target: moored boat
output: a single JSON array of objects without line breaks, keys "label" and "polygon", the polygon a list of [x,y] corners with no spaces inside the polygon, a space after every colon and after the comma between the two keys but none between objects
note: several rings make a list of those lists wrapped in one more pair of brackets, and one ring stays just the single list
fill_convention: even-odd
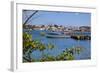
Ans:
[{"label": "moored boat", "polygon": [[50,32],[52,33],[47,33],[46,36],[48,38],[69,38],[70,36],[69,35],[65,35],[57,32]]}]

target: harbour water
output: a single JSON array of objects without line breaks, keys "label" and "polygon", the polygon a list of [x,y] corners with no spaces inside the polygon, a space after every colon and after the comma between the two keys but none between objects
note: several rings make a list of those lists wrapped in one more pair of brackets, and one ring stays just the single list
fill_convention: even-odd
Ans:
[{"label": "harbour water", "polygon": [[[31,33],[33,41],[34,40],[38,40],[45,44],[51,43],[55,46],[52,50],[48,49],[46,49],[43,51],[45,55],[46,54],[53,56],[57,56],[58,55],[66,49],[69,48],[73,47],[78,46],[84,47],[83,51],[78,55],[79,54],[74,55],[75,59],[76,60],[91,59],[91,40],[77,40],[70,38],[48,38],[45,36],[41,36],[40,34],[41,32],[48,33],[48,31],[43,31],[45,30],[41,31],[43,30],[32,30]],[[31,55],[32,58],[39,59],[42,57],[42,53],[38,50],[34,51],[33,51]],[[89,33],[85,33],[89,35],[91,34]]]}]

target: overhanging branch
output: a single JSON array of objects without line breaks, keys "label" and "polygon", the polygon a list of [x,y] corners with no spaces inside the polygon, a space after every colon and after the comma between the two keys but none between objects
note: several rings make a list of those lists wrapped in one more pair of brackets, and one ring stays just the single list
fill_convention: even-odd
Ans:
[{"label": "overhanging branch", "polygon": [[35,15],[38,11],[36,11],[32,13],[23,24],[24,25],[28,22],[31,17]]}]

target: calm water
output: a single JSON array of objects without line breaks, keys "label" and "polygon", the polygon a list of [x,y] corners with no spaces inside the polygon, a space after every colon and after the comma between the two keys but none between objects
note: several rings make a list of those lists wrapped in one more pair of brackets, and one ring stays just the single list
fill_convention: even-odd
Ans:
[{"label": "calm water", "polygon": [[[80,46],[84,47],[83,51],[78,55],[79,54],[74,55],[76,60],[85,59],[90,59],[91,57],[91,44],[90,46],[91,41],[90,40],[86,40],[78,41],[71,38],[46,38],[45,36],[41,36],[40,33],[41,32],[45,32],[45,33],[49,31],[32,30],[31,32],[33,40],[34,39],[36,39],[42,41],[42,43],[46,44],[51,43],[55,45],[54,49],[52,50],[47,50],[49,49],[44,50],[44,53],[47,54],[51,55],[56,56],[60,54],[62,52],[67,48],[70,48],[74,46]],[[39,59],[41,58],[42,54],[39,50],[37,50],[33,52],[31,56],[32,58]]]}]

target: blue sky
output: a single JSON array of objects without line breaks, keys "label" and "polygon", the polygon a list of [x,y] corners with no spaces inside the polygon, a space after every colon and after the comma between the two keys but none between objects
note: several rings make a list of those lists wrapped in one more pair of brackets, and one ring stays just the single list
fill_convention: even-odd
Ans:
[{"label": "blue sky", "polygon": [[[33,16],[32,17],[27,23],[27,24],[34,25],[41,25],[45,24],[43,25],[55,24],[67,26],[67,25],[70,26],[89,26],[91,23],[91,14],[90,13],[86,13],[74,12],[62,12],[48,11],[39,11]],[[35,11],[33,10],[26,10],[24,11],[23,9],[23,14],[22,18],[23,22],[24,23],[27,18]]]}]

